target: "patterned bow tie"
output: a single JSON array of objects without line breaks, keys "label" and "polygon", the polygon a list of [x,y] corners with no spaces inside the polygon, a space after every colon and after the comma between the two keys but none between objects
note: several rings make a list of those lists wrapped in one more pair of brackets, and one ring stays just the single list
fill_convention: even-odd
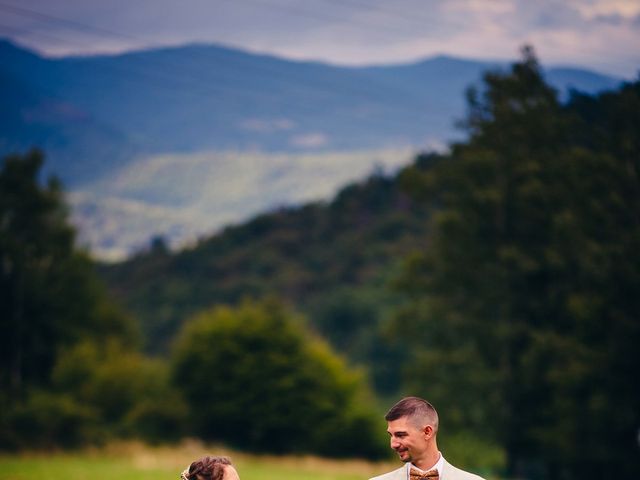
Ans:
[{"label": "patterned bow tie", "polygon": [[439,480],[439,473],[437,469],[434,469],[426,472],[422,472],[415,468],[411,468],[410,473],[410,480]]}]

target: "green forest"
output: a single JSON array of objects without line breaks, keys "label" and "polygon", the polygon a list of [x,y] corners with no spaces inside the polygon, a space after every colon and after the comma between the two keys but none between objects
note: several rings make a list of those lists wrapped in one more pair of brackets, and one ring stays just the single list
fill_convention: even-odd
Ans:
[{"label": "green forest", "polygon": [[640,80],[593,96],[574,91],[564,98],[547,84],[532,49],[524,47],[521,60],[505,71],[487,71],[481,86],[467,91],[467,114],[460,124],[467,137],[444,152],[419,153],[412,164],[392,175],[379,172],[344,188],[332,200],[270,211],[178,251],[171,251],[160,236],[146,250],[119,264],[99,264],[77,245],[62,185],[54,177],[44,182],[40,174],[46,154],[36,151],[5,157],[0,172],[0,449],[69,448],[129,437],[160,444],[192,436],[247,451],[377,459],[390,458],[382,414],[401,395],[419,395],[431,400],[441,415],[443,453],[462,466],[503,478],[575,479],[585,476],[640,478],[640,251]]}]

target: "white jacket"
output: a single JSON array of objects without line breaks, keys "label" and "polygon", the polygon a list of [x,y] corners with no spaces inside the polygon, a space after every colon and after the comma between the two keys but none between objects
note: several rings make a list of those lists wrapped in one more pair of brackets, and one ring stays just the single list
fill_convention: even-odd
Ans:
[{"label": "white jacket", "polygon": [[[483,478],[477,475],[464,471],[453,466],[445,460],[444,461],[443,471],[439,474],[439,480],[484,480]],[[400,468],[391,472],[371,478],[370,480],[409,480],[410,462]]]}]

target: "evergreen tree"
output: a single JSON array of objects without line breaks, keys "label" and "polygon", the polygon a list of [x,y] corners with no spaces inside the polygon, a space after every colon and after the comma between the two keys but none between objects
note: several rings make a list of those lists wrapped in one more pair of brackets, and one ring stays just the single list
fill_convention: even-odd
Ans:
[{"label": "evergreen tree", "polygon": [[[546,85],[532,50],[525,47],[523,60],[506,73],[487,73],[483,92],[469,92],[468,142],[454,146],[450,157],[435,161],[435,167],[425,173],[415,168],[404,180],[439,208],[428,249],[410,259],[400,286],[412,299],[396,321],[396,330],[417,352],[408,372],[408,386],[443,406],[443,417],[457,428],[481,432],[506,447],[508,475],[533,474],[555,478],[578,478],[587,470],[629,478],[638,471],[636,430],[640,424],[638,390],[631,371],[640,367],[639,357],[631,352],[630,345],[639,341],[638,296],[640,289],[638,166],[638,155],[624,158],[608,148],[594,150],[577,141],[579,125],[574,111],[561,107],[553,90]],[[617,134],[614,128],[600,128],[604,146]]]},{"label": "evergreen tree", "polygon": [[51,372],[61,351],[86,338],[103,339],[114,336],[131,345],[137,340],[132,322],[109,303],[88,257],[76,248],[74,230],[68,222],[68,214],[60,184],[54,177],[42,186],[39,178],[44,156],[36,150],[23,156],[15,155],[5,157],[0,174],[0,385],[5,395],[4,401],[11,403],[19,402],[29,387],[50,385]]}]

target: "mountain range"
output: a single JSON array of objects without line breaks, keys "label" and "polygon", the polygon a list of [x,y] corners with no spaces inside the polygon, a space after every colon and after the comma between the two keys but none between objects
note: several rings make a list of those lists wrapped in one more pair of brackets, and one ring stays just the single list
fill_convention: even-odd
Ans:
[{"label": "mountain range", "polygon": [[[465,115],[465,90],[472,85],[479,86],[484,71],[507,68],[505,63],[476,61],[440,56],[409,64],[362,67],[345,67],[313,62],[294,61],[212,45],[190,45],[103,56],[46,58],[6,41],[0,41],[0,154],[23,151],[36,145],[44,150],[47,157],[47,172],[56,173],[67,187],[81,238],[98,257],[119,259],[144,246],[152,235],[164,235],[170,244],[180,244],[270,208],[329,197],[341,186],[364,176],[376,169],[394,169],[409,162],[414,152],[442,148],[463,134],[454,124]],[[578,68],[553,67],[545,70],[547,80],[564,96],[572,88],[589,93],[617,87],[621,79]]]}]

